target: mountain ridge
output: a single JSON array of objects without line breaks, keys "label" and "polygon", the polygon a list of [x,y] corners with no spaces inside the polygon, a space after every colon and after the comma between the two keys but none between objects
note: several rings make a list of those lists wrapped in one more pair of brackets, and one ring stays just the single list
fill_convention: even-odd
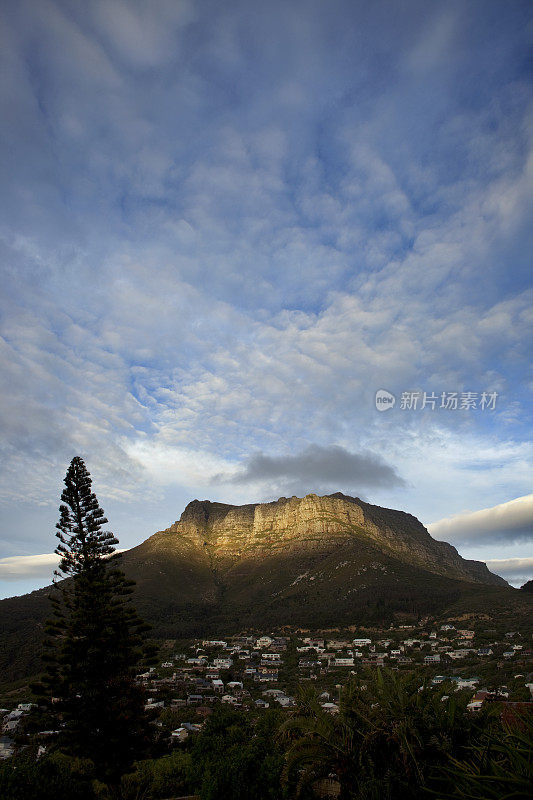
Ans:
[{"label": "mountain ridge", "polygon": [[[218,558],[238,557],[252,549],[260,551],[288,545],[292,538],[308,542],[310,533],[324,541],[333,534],[342,534],[359,527],[359,533],[368,536],[377,544],[387,548],[398,556],[418,556],[420,565],[442,574],[494,585],[508,585],[504,579],[491,573],[483,562],[463,559],[452,545],[435,540],[417,518],[406,512],[376,506],[339,492],[321,497],[311,492],[303,498],[294,497],[281,497],[272,502],[236,505],[217,502],[193,500],[187,505],[180,519],[162,533],[176,534],[203,539],[203,546],[212,549]],[[233,543],[234,552],[229,551]]]},{"label": "mountain ridge", "polygon": [[[121,554],[121,567],[135,583],[134,602],[139,612],[153,627],[153,635],[165,639],[290,626],[313,628],[390,622],[396,619],[416,619],[428,614],[439,616],[453,608],[458,614],[477,608],[489,613],[533,613],[533,596],[514,589],[480,562],[463,560],[452,545],[435,540],[412,514],[372,505],[354,497],[337,493],[321,497],[313,494],[239,506],[196,499],[187,505],[178,521]],[[14,680],[39,670],[39,653],[45,620],[50,616],[49,587],[29,594],[0,601],[0,672],[6,680]]]}]

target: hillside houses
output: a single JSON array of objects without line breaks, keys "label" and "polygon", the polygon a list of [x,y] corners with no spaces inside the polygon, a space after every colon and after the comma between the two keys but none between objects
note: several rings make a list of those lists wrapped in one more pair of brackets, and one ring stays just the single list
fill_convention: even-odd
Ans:
[{"label": "hillside houses", "polygon": [[[168,736],[177,747],[197,733],[206,719],[220,703],[244,713],[259,713],[275,707],[288,714],[295,705],[295,686],[311,683],[322,708],[331,715],[337,713],[341,688],[351,681],[361,681],[367,670],[384,669],[403,671],[418,670],[423,685],[432,686],[450,696],[454,692],[465,692],[472,713],[491,701],[531,703],[533,694],[533,664],[530,633],[487,629],[481,624],[460,628],[431,620],[407,628],[397,625],[384,630],[372,629],[289,633],[270,631],[229,636],[219,633],[208,639],[172,642],[164,648],[158,665],[137,675],[137,681],[145,687],[148,707],[160,721],[170,709],[175,713],[172,731],[168,729]],[[32,706],[21,703],[0,713],[4,736],[13,737]]]}]

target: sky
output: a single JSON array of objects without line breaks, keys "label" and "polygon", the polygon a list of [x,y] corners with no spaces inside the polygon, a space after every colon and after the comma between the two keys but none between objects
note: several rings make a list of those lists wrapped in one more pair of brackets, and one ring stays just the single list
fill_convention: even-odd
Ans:
[{"label": "sky", "polygon": [[0,186],[1,339],[0,596],[16,595],[50,582],[61,485],[72,457],[83,456],[99,500],[123,549],[172,524],[193,498],[239,503],[338,491],[415,514],[437,538],[447,539],[466,557],[484,560],[516,586],[533,577],[532,413],[533,91],[533,7],[529,1],[405,2],[152,0],[20,0],[4,3],[0,25],[2,134]]}]

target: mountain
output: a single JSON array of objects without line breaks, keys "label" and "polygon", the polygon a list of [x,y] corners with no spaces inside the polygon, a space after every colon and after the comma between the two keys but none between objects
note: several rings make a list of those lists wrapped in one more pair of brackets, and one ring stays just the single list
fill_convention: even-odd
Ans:
[{"label": "mountain", "polygon": [[[421,523],[410,514],[379,507],[339,493],[327,496],[283,497],[274,502],[237,506],[195,499],[186,507],[179,521],[123,554],[121,567],[136,582],[135,601],[139,611],[154,627],[154,635],[169,638],[287,625],[313,627],[384,622],[399,617],[442,613],[448,608],[475,601],[476,607],[515,607],[518,595],[523,603],[531,602],[527,594],[510,588],[502,578],[492,574],[482,562],[464,560],[450,544],[435,541]],[[39,668],[37,645],[44,620],[49,613],[48,588],[24,596],[0,601],[0,667],[10,679]]]}]

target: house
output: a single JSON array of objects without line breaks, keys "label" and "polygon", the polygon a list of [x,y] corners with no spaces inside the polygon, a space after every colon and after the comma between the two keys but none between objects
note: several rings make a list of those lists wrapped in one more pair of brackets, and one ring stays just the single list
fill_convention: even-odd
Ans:
[{"label": "house", "polygon": [[424,658],[424,663],[429,664],[435,663],[439,663],[440,661],[440,655],[438,654],[434,654],[430,655],[426,655]]},{"label": "house", "polygon": [[304,638],[303,640],[304,644],[308,645],[309,647],[314,649],[318,651],[319,650],[323,650],[325,647],[325,643],[324,639]]},{"label": "house", "polygon": [[258,699],[254,701],[254,705],[258,708],[265,709],[269,708],[270,704],[262,699]]},{"label": "house", "polygon": [[224,684],[222,680],[220,679],[216,679],[212,680],[212,686],[214,691],[217,692],[222,692],[224,689]]},{"label": "house", "polygon": [[332,662],[334,667],[345,667],[354,666],[354,657],[336,657]]},{"label": "house", "polygon": [[180,727],[175,730],[171,732],[171,737],[173,741],[177,741],[182,742],[188,737],[189,733],[184,727]]},{"label": "house", "polygon": [[189,732],[193,733],[194,732],[198,732],[202,729],[202,724],[200,723],[183,722],[182,721],[181,726]]},{"label": "house", "polygon": [[353,638],[352,643],[355,647],[359,647],[366,646],[371,644],[371,639],[365,638],[361,638],[359,639],[354,639]]},{"label": "house", "polygon": [[471,701],[467,706],[467,709],[471,711],[475,711],[480,709],[484,702],[491,693],[486,689],[481,689],[476,692]]},{"label": "house", "polygon": [[190,705],[199,705],[201,704],[203,700],[203,696],[198,694],[192,694],[188,696],[187,700],[187,704]]},{"label": "house", "polygon": [[230,669],[233,663],[232,658],[215,658],[212,663],[214,668],[215,667],[218,669]]},{"label": "house", "polygon": [[144,705],[145,710],[149,710],[157,708],[164,708],[164,701],[156,701],[152,699],[149,699],[145,706]]},{"label": "house", "polygon": [[278,703],[283,707],[289,707],[294,705],[295,703],[294,698],[283,695],[282,695],[275,698]]},{"label": "house", "polygon": [[456,690],[458,691],[464,689],[473,689],[480,679],[478,678],[465,679],[459,678],[455,678],[453,679],[456,684]]},{"label": "house", "polygon": [[5,721],[3,725],[3,731],[6,733],[11,733],[15,731],[19,724],[20,720],[18,719],[14,719],[6,721]]},{"label": "house", "polygon": [[223,703],[229,704],[232,705],[237,705],[239,701],[238,700],[235,696],[228,694],[222,696],[221,701]]},{"label": "house", "polygon": [[[373,658],[363,658],[362,662],[364,666],[365,665],[371,666],[382,667],[384,666],[384,662],[382,658],[377,658],[371,657]],[[411,659],[408,660],[411,661]]]},{"label": "house", "polygon": [[255,680],[264,681],[277,681],[278,677],[278,669],[273,667],[260,667],[255,677]]}]

